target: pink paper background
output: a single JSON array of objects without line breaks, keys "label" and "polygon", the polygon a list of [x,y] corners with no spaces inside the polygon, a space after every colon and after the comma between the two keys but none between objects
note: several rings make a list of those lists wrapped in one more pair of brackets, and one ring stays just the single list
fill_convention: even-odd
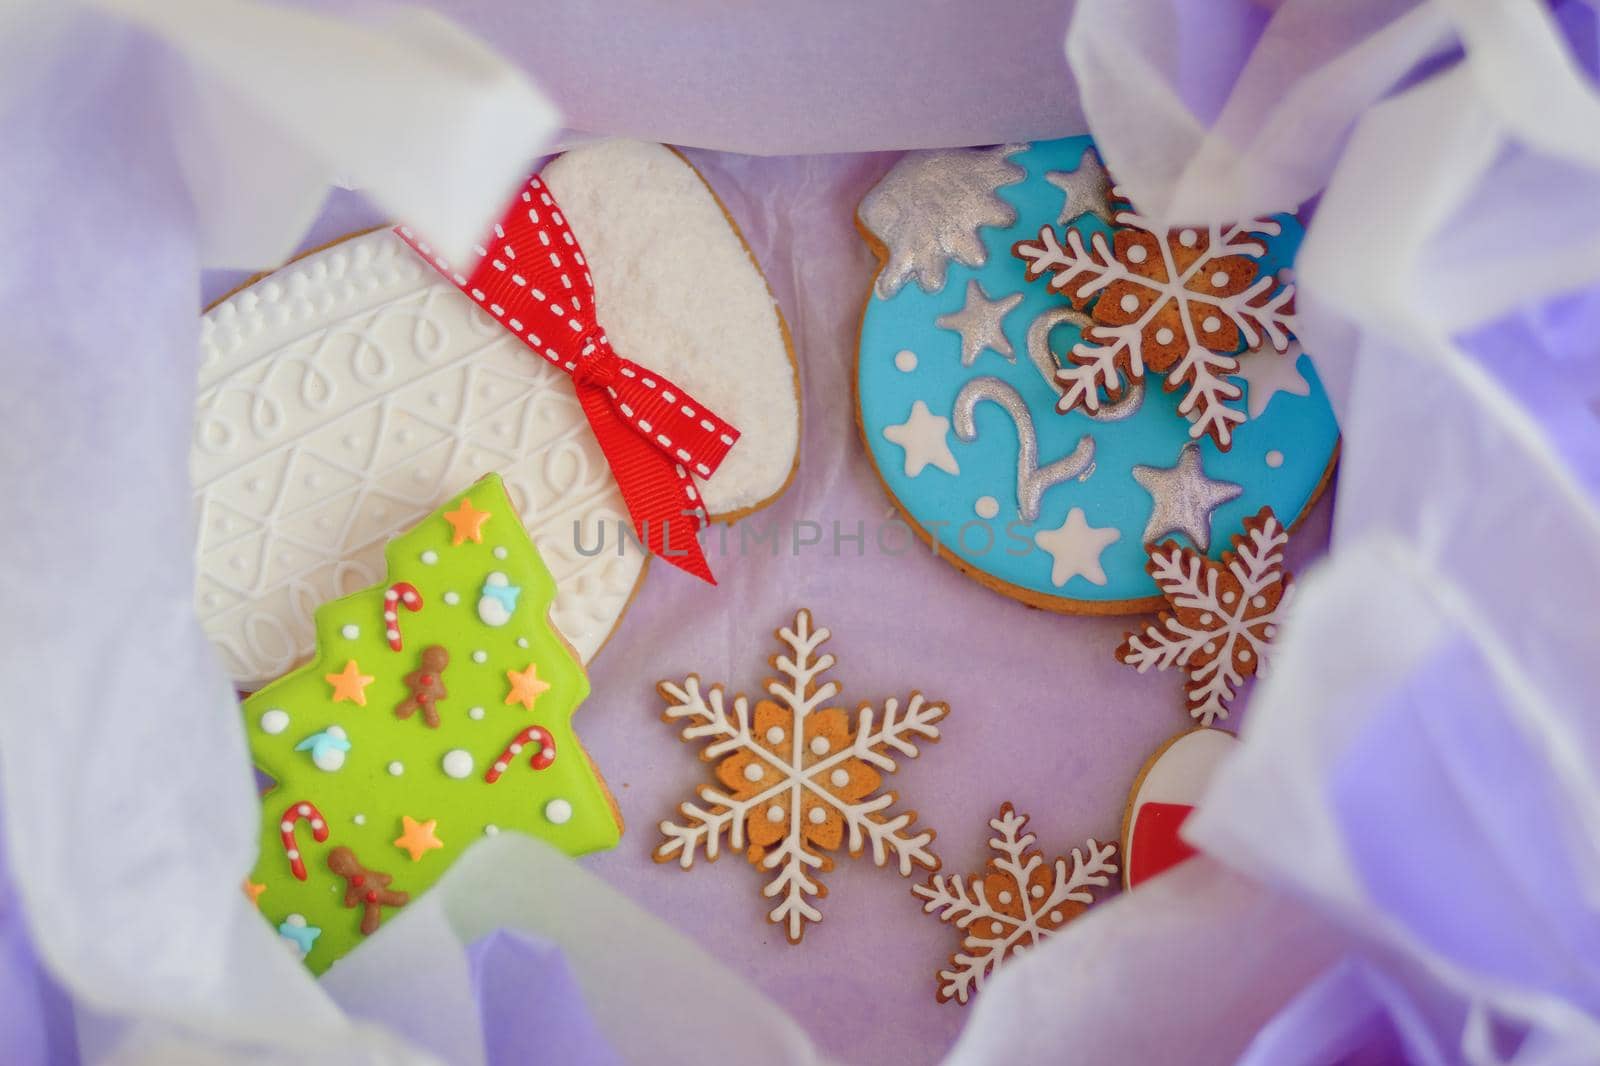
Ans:
[{"label": "pink paper background", "polygon": [[[706,778],[708,768],[661,718],[655,682],[694,673],[750,693],[768,677],[774,630],[803,605],[831,630],[844,702],[852,706],[918,690],[951,706],[942,740],[890,777],[889,786],[939,835],[934,847],[948,872],[975,872],[987,858],[988,819],[1007,799],[1032,816],[1040,846],[1053,853],[1118,836],[1129,785],[1151,751],[1189,724],[1176,675],[1139,675],[1110,657],[1127,626],[1125,619],[1059,616],[1022,606],[963,577],[919,543],[897,558],[877,555],[871,531],[892,510],[859,439],[852,386],[860,305],[877,264],[852,225],[855,205],[897,155],[762,158],[689,150],[752,244],[789,323],[802,376],[804,428],[800,468],[788,494],[751,524],[818,522],[824,543],[771,556],[764,545],[739,558],[737,525],[728,536],[730,555],[719,555],[716,529],[703,538],[721,584],[711,589],[667,566],[653,565],[613,638],[592,663],[593,692],[576,725],[618,799],[628,827],[619,849],[584,860],[585,866],[688,935],[791,1012],[826,1052],[846,1062],[935,1062],[955,1039],[968,1010],[934,1001],[934,974],[957,944],[956,931],[922,912],[907,880],[862,858],[844,859],[825,878],[824,920],[795,948],[765,918],[764,879],[736,853],[686,871],[651,861],[659,823]],[[358,197],[333,195],[305,247],[382,220]],[[1316,505],[1289,552],[1291,566],[1303,565],[1327,544],[1327,499]],[[830,530],[836,520],[846,533],[867,522],[866,555],[847,542],[833,555]],[[235,278],[217,272],[207,276],[208,297],[224,292]]]}]

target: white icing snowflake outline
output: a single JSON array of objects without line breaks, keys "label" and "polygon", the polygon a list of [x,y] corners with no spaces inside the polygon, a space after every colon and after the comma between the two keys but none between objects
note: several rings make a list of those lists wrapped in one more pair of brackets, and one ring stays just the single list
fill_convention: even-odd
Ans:
[{"label": "white icing snowflake outline", "polygon": [[745,848],[748,821],[784,801],[787,805],[782,841],[768,850],[752,843],[747,858],[760,869],[778,872],[762,891],[767,898],[781,897],[767,918],[784,927],[789,942],[799,944],[807,924],[823,917],[812,901],[825,897],[827,888],[814,876],[833,869],[831,850],[809,842],[802,818],[805,800],[838,813],[848,831],[848,854],[858,856],[870,841],[875,865],[886,866],[892,852],[902,876],[909,876],[915,866],[937,871],[940,862],[928,849],[936,834],[930,829],[913,830],[915,811],[882,814],[897,801],[895,793],[878,791],[879,782],[858,802],[845,802],[819,776],[843,770],[856,760],[885,775],[898,768],[892,751],[914,759],[919,739],[929,743],[939,740],[937,724],[948,712],[947,705],[927,701],[918,691],[911,694],[902,713],[897,698],[884,700],[881,725],[870,704],[857,709],[849,745],[808,759],[805,724],[840,689],[835,681],[815,682],[836,663],[832,654],[813,655],[831,634],[827,628],[813,628],[809,610],[800,609],[792,627],[784,626],[776,634],[792,655],[780,653],[770,661],[783,678],[768,679],[765,690],[792,719],[787,735],[790,754],[786,759],[762,745],[753,731],[750,702],[743,694],[734,695],[730,716],[719,684],[702,693],[698,676],[690,675],[681,685],[664,681],[657,688],[669,702],[662,720],[686,723],[681,734],[684,740],[710,740],[700,758],[715,764],[742,754],[779,774],[777,783],[741,800],[710,784],[696,790],[703,807],[689,800],[678,807],[687,825],[664,820],[658,825],[666,840],[653,853],[657,863],[677,859],[682,869],[690,868],[702,845],[708,862],[717,859],[725,832],[730,848]]},{"label": "white icing snowflake outline", "polygon": [[[1055,371],[1057,379],[1066,386],[1056,408],[1063,414],[1080,406],[1092,413],[1100,408],[1102,388],[1115,401],[1130,382],[1144,379],[1146,369],[1145,334],[1161,311],[1174,304],[1184,332],[1184,353],[1167,367],[1166,389],[1188,388],[1177,411],[1191,420],[1190,438],[1209,435],[1223,451],[1231,446],[1232,427],[1246,420],[1246,413],[1227,403],[1240,397],[1240,386],[1227,379],[1239,370],[1231,345],[1226,351],[1207,345],[1205,324],[1220,314],[1245,338],[1247,352],[1260,346],[1264,337],[1282,354],[1293,334],[1295,286],[1260,270],[1256,261],[1267,253],[1263,238],[1278,235],[1283,227],[1270,217],[1245,223],[1179,227],[1162,236],[1151,221],[1134,210],[1119,186],[1112,193],[1122,205],[1115,213],[1117,249],[1098,231],[1086,243],[1079,229],[1067,228],[1064,248],[1050,225],[1041,226],[1037,242],[1018,241],[1012,252],[1026,263],[1025,276],[1031,281],[1050,270],[1050,288],[1066,293],[1080,310],[1121,282],[1122,300],[1135,299],[1135,307],[1121,309],[1132,317],[1121,323],[1097,322],[1071,350],[1072,365]],[[1238,292],[1225,292],[1235,284],[1224,261],[1236,255],[1254,263],[1249,284]],[[1136,271],[1153,246],[1161,252],[1163,281]],[[1229,280],[1212,293],[1189,287],[1206,271]],[[1179,267],[1179,257],[1194,256],[1188,267]]]},{"label": "white icing snowflake outline", "polygon": [[1292,578],[1284,567],[1283,551],[1289,535],[1270,508],[1266,507],[1248,520],[1219,562],[1172,541],[1151,548],[1148,569],[1173,611],[1160,613],[1157,622],[1127,634],[1115,657],[1143,673],[1151,667],[1162,670],[1176,665],[1188,674],[1186,689],[1189,713],[1203,725],[1228,716],[1228,705],[1246,676],[1263,676],[1271,643],[1289,606]]},{"label": "white icing snowflake outline", "polygon": [[[1011,803],[1005,803],[989,824],[999,835],[987,841],[993,853],[982,872],[971,877],[935,875],[925,884],[912,887],[913,894],[924,901],[924,913],[937,913],[940,921],[953,924],[964,933],[960,949],[950,957],[951,968],[939,970],[938,1000],[965,1003],[1007,958],[1042,943],[1082,912],[1061,916],[1059,909],[1070,902],[1087,906],[1096,900],[1090,889],[1109,886],[1109,876],[1118,872],[1115,842],[1101,845],[1091,837],[1083,849],[1072,848],[1070,873],[1065,857],[1053,859],[1049,894],[1038,901],[1026,887],[1047,861],[1034,847],[1036,835],[1025,830],[1030,817],[1017,813]],[[1006,878],[1022,907],[1021,918],[995,908],[1010,904],[1010,899],[989,900],[986,885],[992,874]]]}]

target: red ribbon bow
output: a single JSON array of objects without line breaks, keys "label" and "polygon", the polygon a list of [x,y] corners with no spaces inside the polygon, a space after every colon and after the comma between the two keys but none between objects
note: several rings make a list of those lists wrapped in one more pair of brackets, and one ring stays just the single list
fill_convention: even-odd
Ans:
[{"label": "red ribbon bow", "polygon": [[615,353],[595,316],[593,283],[583,252],[548,188],[534,175],[494,229],[493,250],[477,247],[478,261],[468,274],[459,272],[404,225],[395,228],[401,238],[538,356],[572,376],[578,398],[620,488],[640,542],[674,566],[716,584],[695,534],[709,521],[693,479],[712,475],[739,436],[739,431],[668,380]]}]

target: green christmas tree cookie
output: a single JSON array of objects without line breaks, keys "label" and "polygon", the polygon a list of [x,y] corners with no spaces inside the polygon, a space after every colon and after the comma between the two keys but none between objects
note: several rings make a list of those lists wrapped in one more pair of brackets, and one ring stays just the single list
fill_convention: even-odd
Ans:
[{"label": "green christmas tree cookie", "polygon": [[260,857],[245,887],[261,911],[318,974],[324,971],[397,909],[429,887],[472,841],[503,830],[522,830],[574,855],[616,845],[622,826],[614,801],[575,736],[569,718],[590,689],[580,661],[547,619],[556,585],[523,528],[498,475],[489,475],[386,547],[387,582],[324,605],[316,613],[317,654],[311,662],[255,693],[243,703],[255,763],[276,783],[263,799]]}]

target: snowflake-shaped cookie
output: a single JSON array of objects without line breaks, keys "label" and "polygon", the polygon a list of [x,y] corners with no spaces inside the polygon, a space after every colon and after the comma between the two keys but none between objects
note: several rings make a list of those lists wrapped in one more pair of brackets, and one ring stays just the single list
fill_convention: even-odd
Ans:
[{"label": "snowflake-shaped cookie", "polygon": [[1038,240],[1015,243],[1012,253],[1025,262],[1029,280],[1051,272],[1050,287],[1065,294],[1079,311],[1089,308],[1094,323],[1070,352],[1071,365],[1055,372],[1064,389],[1057,408],[1064,413],[1080,406],[1092,413],[1100,408],[1102,388],[1113,400],[1149,370],[1165,374],[1165,389],[1188,388],[1178,411],[1191,419],[1191,438],[1209,434],[1220,449],[1230,447],[1232,426],[1246,420],[1245,412],[1227,403],[1240,397],[1240,388],[1227,377],[1238,372],[1237,352],[1243,340],[1253,350],[1265,339],[1280,353],[1286,352],[1293,330],[1293,286],[1260,274],[1257,258],[1267,252],[1262,237],[1279,234],[1281,226],[1269,218],[1242,224],[1181,227],[1167,231],[1164,239],[1130,206],[1118,210],[1112,244],[1098,231],[1086,241],[1079,230],[1067,228],[1065,248],[1050,225],[1041,228]]},{"label": "snowflake-shaped cookie", "polygon": [[964,881],[961,876],[934,876],[925,884],[912,887],[913,894],[924,900],[923,909],[964,932],[960,950],[951,955],[950,968],[939,971],[937,999],[942,1003],[954,999],[964,1005],[1005,960],[1041,943],[1082,912],[1094,899],[1091,888],[1108,886],[1110,875],[1116,873],[1116,844],[1100,845],[1091,837],[1083,850],[1072,849],[1070,870],[1064,857],[1048,863],[1034,847],[1036,835],[1025,831],[1029,816],[1017,814],[1009,802],[989,824],[999,834],[988,842],[995,853],[982,873]]},{"label": "snowflake-shaped cookie", "polygon": [[919,742],[936,742],[947,707],[913,692],[904,707],[892,697],[884,702],[881,717],[865,704],[851,717],[842,707],[827,705],[840,691],[837,682],[817,680],[836,663],[832,654],[814,654],[831,633],[825,628],[813,629],[809,611],[800,610],[793,625],[776,634],[788,650],[770,661],[782,677],[767,680],[768,698],[751,705],[744,695],[734,695],[730,713],[719,685],[702,692],[698,676],[690,675],[681,685],[663,681],[657,688],[668,702],[663,720],[684,723],[683,739],[709,741],[701,757],[715,764],[716,785],[702,786],[697,794],[704,807],[688,801],[679,807],[686,824],[660,823],[665,839],[653,855],[658,863],[677,859],[684,869],[691,866],[702,845],[708,860],[716,860],[725,833],[731,848],[747,848],[750,863],[775,874],[762,893],[779,900],[768,919],[783,926],[790,942],[799,944],[807,923],[822,919],[813,901],[827,895],[817,876],[833,868],[831,853],[845,843],[853,856],[870,844],[874,861],[881,867],[893,856],[903,877],[919,866],[936,871],[940,863],[928,850],[934,831],[914,829],[915,812],[884,813],[896,800],[893,792],[879,792],[883,775],[896,770],[895,756],[916,757]]},{"label": "snowflake-shaped cookie", "polygon": [[1244,679],[1259,673],[1287,605],[1292,576],[1282,566],[1287,533],[1269,507],[1249,518],[1219,562],[1171,541],[1150,548],[1148,568],[1173,610],[1160,614],[1158,622],[1128,634],[1116,653],[1118,659],[1143,671],[1177,665],[1188,673],[1187,702],[1190,714],[1205,725],[1228,714],[1227,705]]}]

